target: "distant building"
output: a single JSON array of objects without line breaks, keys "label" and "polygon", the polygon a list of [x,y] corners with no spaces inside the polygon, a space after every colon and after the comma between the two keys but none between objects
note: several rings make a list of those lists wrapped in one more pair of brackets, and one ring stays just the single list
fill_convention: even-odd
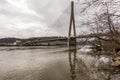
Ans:
[{"label": "distant building", "polygon": [[21,43],[21,41],[20,40],[16,40],[13,44],[14,45],[20,45]]}]

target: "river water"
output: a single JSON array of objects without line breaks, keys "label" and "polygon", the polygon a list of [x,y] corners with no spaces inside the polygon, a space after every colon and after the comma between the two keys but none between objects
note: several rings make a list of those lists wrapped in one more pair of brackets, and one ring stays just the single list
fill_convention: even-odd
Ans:
[{"label": "river water", "polygon": [[120,80],[120,75],[118,74],[113,76],[113,75],[110,70],[108,70],[110,66],[109,65],[111,61],[111,57],[104,55],[95,56],[87,54],[89,50],[85,48],[76,50],[68,50],[67,48],[61,47],[36,47],[32,46],[34,47],[0,47],[0,80]]}]

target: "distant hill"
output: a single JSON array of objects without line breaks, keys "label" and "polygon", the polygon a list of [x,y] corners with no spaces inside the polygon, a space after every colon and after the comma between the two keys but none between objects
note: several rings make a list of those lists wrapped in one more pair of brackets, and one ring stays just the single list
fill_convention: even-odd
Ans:
[{"label": "distant hill", "polygon": [[[45,41],[51,39],[49,40],[59,38],[66,38],[64,37],[50,36],[52,37],[34,37],[25,39],[15,38],[1,38],[0,41],[0,46],[20,46],[18,45],[25,46],[23,45],[27,46],[25,45],[29,46],[34,45],[34,46],[38,45],[38,46],[43,44],[44,43],[45,43],[45,44],[49,42],[43,42],[41,43],[40,41]],[[36,42],[37,41],[37,43],[33,43]],[[58,39],[58,41],[59,41],[59,40]],[[54,42],[53,41],[53,43],[54,43]]]},{"label": "distant hill", "polygon": [[15,38],[1,38],[0,41],[0,43],[13,43],[18,40],[23,41],[23,39]]}]

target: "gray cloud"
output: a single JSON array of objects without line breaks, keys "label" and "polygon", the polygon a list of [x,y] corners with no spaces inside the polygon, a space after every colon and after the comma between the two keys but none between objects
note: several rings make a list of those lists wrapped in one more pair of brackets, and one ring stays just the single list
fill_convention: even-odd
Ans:
[{"label": "gray cloud", "polygon": [[[7,37],[18,37],[22,38],[35,37],[44,36],[63,35],[67,35],[68,33],[70,14],[70,0],[0,0],[0,38]],[[77,33],[84,32],[82,31],[86,31],[89,32],[87,30],[89,26],[81,26],[82,22],[90,21],[95,17],[91,16],[94,13],[101,14],[99,13],[103,12],[102,6],[96,7],[93,6],[89,9],[83,13],[80,13],[85,9],[83,8],[88,7],[84,4],[80,4],[85,2],[83,1],[90,1],[88,0],[75,0],[80,2],[79,3],[75,3],[75,16]],[[110,7],[110,12],[116,11],[120,11],[117,5],[114,6]],[[106,1],[108,2],[112,0],[97,0],[100,1]],[[119,3],[118,4],[119,6]]]},{"label": "gray cloud", "polygon": [[46,30],[48,30],[49,25],[53,24],[59,17],[61,15],[65,8],[67,8],[69,4],[69,0],[0,0],[0,37],[22,37],[22,38],[38,36],[47,36],[57,34],[57,32],[51,32],[47,33]]}]

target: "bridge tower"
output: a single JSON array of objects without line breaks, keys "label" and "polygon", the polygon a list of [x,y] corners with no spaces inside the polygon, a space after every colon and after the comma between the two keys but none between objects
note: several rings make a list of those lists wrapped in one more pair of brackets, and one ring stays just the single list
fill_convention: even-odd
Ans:
[{"label": "bridge tower", "polygon": [[[71,9],[70,22],[69,27],[68,40],[68,46],[76,46],[76,31],[75,24],[74,11],[74,3],[75,2],[71,1]],[[73,36],[72,34],[73,31]]]}]

